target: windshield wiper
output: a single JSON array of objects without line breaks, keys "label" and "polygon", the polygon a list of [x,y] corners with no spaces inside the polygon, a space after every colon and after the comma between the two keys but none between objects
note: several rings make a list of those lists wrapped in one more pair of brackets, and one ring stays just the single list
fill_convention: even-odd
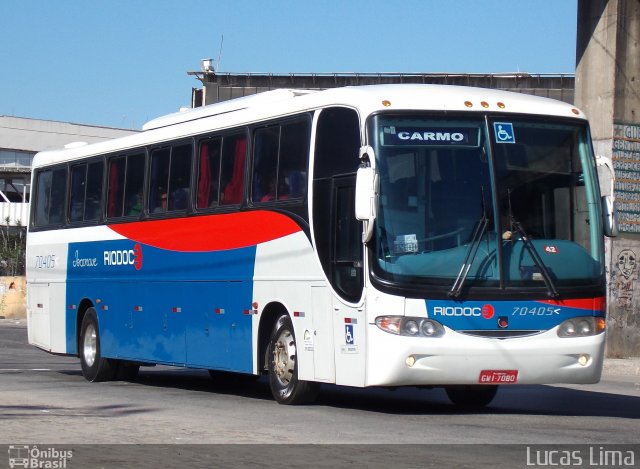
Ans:
[{"label": "windshield wiper", "polygon": [[464,283],[467,277],[478,250],[480,244],[488,225],[488,219],[484,202],[484,188],[481,186],[482,198],[482,214],[474,230],[471,241],[458,275],[451,289],[448,293],[448,297],[457,298],[460,296]]},{"label": "windshield wiper", "polygon": [[520,223],[513,215],[511,208],[511,190],[508,188],[509,218],[512,230],[515,230],[520,236],[533,261],[538,268],[542,276],[548,291],[548,296],[552,298],[558,298],[559,296],[552,277],[534,245],[533,244],[526,232]]}]

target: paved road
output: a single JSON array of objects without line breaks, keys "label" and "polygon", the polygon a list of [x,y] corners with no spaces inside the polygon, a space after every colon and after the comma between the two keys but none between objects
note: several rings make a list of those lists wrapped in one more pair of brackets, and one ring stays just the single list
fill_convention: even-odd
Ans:
[{"label": "paved road", "polygon": [[[483,462],[498,467],[513,467],[514,461],[526,468],[526,446],[567,444],[588,446],[610,444],[628,445],[640,443],[640,377],[619,367],[596,386],[526,386],[502,388],[491,406],[482,412],[460,413],[448,401],[442,390],[401,389],[397,391],[324,386],[316,405],[301,407],[281,406],[272,400],[265,379],[247,382],[228,381],[214,382],[206,372],[165,367],[143,368],[137,382],[87,383],[81,375],[78,359],[51,355],[27,345],[24,321],[0,320],[0,445],[75,445],[77,464],[84,457],[95,457],[101,466],[113,467],[113,450],[124,461],[141,457],[150,447],[125,446],[109,447],[95,444],[161,444],[153,448],[152,454],[179,455],[178,465],[189,461],[205,450],[222,452],[228,464],[256,453],[264,463],[265,453],[273,453],[274,461],[296,459],[311,467],[336,467],[352,461],[372,467],[394,466],[399,467],[481,467]],[[182,444],[280,444],[275,446],[204,447],[176,446]],[[452,448],[446,444],[476,444]],[[636,458],[640,464],[640,447],[636,446]],[[340,463],[328,465],[332,458],[339,458]],[[0,467],[6,462],[0,452]]]}]

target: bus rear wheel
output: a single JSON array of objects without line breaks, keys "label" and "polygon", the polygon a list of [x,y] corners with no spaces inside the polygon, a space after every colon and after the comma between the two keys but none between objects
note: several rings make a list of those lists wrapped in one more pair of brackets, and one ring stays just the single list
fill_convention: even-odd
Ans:
[{"label": "bus rear wheel", "polygon": [[268,357],[269,382],[271,391],[276,401],[281,404],[295,405],[313,402],[318,395],[320,387],[319,383],[298,380],[298,373],[296,341],[291,320],[289,316],[285,314],[279,317],[274,326],[269,343]]},{"label": "bus rear wheel", "polygon": [[494,398],[498,389],[498,385],[460,385],[456,386],[450,386],[445,388],[446,393],[450,400],[457,406],[464,409],[479,409],[488,405]]},{"label": "bus rear wheel", "polygon": [[94,382],[105,381],[113,379],[117,370],[117,361],[101,357],[100,337],[97,316],[94,308],[89,308],[86,313],[82,321],[79,345],[79,353],[83,375],[87,381]]}]

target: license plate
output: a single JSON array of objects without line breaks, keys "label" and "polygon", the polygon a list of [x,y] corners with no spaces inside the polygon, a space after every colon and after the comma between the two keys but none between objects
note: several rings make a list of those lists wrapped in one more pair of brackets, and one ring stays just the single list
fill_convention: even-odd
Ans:
[{"label": "license plate", "polygon": [[516,384],[518,375],[518,370],[482,370],[479,377],[479,383],[484,384]]}]

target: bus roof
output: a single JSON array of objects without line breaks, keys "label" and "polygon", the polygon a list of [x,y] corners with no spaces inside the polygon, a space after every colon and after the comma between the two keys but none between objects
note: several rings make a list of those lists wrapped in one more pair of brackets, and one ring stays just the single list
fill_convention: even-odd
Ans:
[{"label": "bus roof", "polygon": [[355,108],[364,117],[376,111],[412,111],[417,110],[508,113],[542,115],[586,119],[584,113],[570,104],[548,98],[501,90],[449,85],[389,84],[334,88],[323,90],[279,89],[240,98],[168,115],[150,121],[142,127],[144,131],[136,134],[80,147],[38,153],[33,159],[33,167],[90,156],[121,151],[137,147],[154,144],[235,127],[315,109],[331,106],[343,106]]}]

